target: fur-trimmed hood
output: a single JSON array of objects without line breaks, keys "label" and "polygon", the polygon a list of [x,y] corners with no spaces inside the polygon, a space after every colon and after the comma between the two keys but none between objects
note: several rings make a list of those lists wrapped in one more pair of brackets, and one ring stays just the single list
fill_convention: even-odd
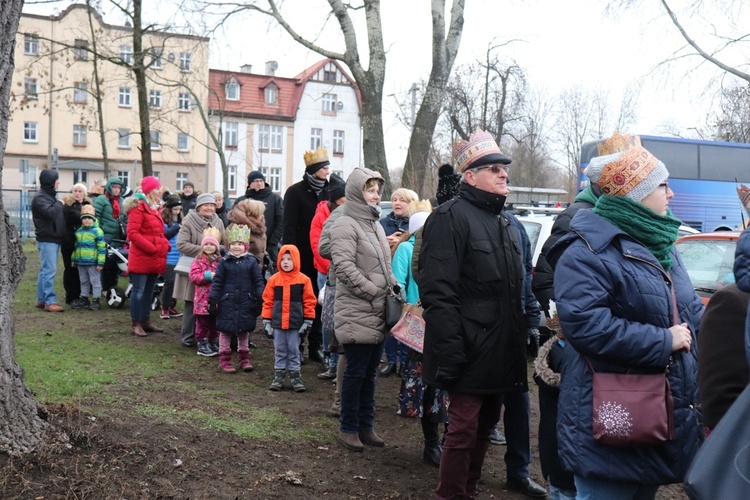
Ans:
[{"label": "fur-trimmed hood", "polygon": [[543,382],[552,387],[560,387],[561,375],[550,368],[548,360],[552,346],[559,340],[555,335],[542,345],[534,362],[534,368],[535,372]]},{"label": "fur-trimmed hood", "polygon": [[253,235],[264,237],[266,234],[266,229],[264,213],[265,207],[265,203],[255,200],[247,199],[238,203],[231,209],[227,215],[229,221],[239,225],[246,225],[250,228]]},{"label": "fur-trimmed hood", "polygon": [[[72,206],[76,201],[74,195],[71,193],[66,193],[62,198],[63,204],[67,206]],[[89,205],[93,203],[92,199],[87,196],[81,201],[81,205]]]}]

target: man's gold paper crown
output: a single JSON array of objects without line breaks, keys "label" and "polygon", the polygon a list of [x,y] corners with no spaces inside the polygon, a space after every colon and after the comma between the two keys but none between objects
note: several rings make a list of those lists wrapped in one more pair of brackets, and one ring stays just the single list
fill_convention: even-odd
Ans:
[{"label": "man's gold paper crown", "polygon": [[601,141],[597,144],[599,156],[603,156],[625,151],[634,147],[635,146],[641,146],[641,144],[639,136],[632,136],[628,134],[620,134],[619,131],[615,131],[611,137]]},{"label": "man's gold paper crown", "polygon": [[248,226],[244,225],[231,224],[227,231],[228,239],[229,243],[238,242],[242,242],[246,244],[249,244],[251,236],[251,231]]},{"label": "man's gold paper crown", "polygon": [[329,161],[328,156],[328,151],[324,148],[320,147],[313,151],[306,151],[304,154],[304,160],[306,167],[320,163]]}]

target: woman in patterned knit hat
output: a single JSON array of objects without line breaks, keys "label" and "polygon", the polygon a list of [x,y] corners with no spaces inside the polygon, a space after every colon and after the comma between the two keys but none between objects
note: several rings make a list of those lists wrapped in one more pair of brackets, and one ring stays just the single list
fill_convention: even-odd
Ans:
[{"label": "woman in patterned knit hat", "polygon": [[[548,260],[555,269],[554,287],[556,304],[563,333],[573,349],[567,349],[562,371],[557,423],[560,457],[566,469],[573,472],[578,498],[654,498],[660,484],[681,483],[703,437],[696,402],[696,339],[704,306],[695,292],[674,244],[681,223],[668,208],[674,194],[669,188],[667,167],[641,145],[636,136],[629,148],[616,153],[594,158],[584,172],[603,193],[592,210],[580,210],[571,222],[570,231],[549,251]],[[597,372],[654,374],[667,372],[674,403],[674,438],[656,444],[631,447],[605,445],[594,439],[592,428],[595,422],[621,422],[627,426],[627,415],[611,415],[602,408],[593,409],[591,373],[586,357]]]}]

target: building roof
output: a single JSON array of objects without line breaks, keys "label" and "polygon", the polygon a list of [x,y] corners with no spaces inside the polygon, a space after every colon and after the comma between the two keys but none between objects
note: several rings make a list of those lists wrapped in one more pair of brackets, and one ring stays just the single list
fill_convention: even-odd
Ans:
[{"label": "building roof", "polygon": [[[361,95],[358,87],[354,81],[343,68],[338,61],[326,58],[311,66],[293,78],[211,69],[209,71],[209,110],[222,110],[225,115],[234,116],[294,121],[301,101],[305,86],[310,79],[324,66],[329,63],[333,63],[344,76],[346,81],[353,87],[356,93],[359,107],[361,108]],[[224,87],[233,77],[241,85],[240,99],[236,101],[226,100]],[[277,104],[273,105],[265,104],[265,89],[271,85],[275,85],[278,89]]]},{"label": "building roof", "polygon": [[76,160],[71,160],[59,162],[56,167],[57,170],[74,170],[97,171],[103,171],[104,169],[103,165],[85,160],[75,159]]}]

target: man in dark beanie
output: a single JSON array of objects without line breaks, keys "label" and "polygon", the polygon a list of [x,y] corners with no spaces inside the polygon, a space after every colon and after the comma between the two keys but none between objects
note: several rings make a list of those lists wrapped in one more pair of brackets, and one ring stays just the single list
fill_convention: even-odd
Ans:
[{"label": "man in dark beanie", "polygon": [[196,204],[197,198],[200,193],[196,192],[193,182],[186,182],[183,186],[183,191],[180,195],[182,207],[183,216],[187,215],[188,211],[195,208]]},{"label": "man in dark beanie", "polygon": [[283,202],[281,197],[277,194],[273,192],[271,187],[266,181],[263,175],[260,171],[254,170],[249,173],[247,177],[247,189],[245,194],[237,199],[234,205],[246,199],[253,199],[265,203],[265,210],[264,214],[265,220],[267,240],[267,245],[266,250],[272,262],[276,263],[282,237],[283,225]]},{"label": "man in dark beanie", "polygon": [[65,310],[58,305],[54,287],[58,256],[61,244],[66,240],[66,227],[63,212],[63,203],[57,199],[57,188],[59,184],[59,175],[56,170],[44,169],[39,176],[39,182],[40,188],[32,200],[31,207],[41,265],[37,282],[37,294],[36,307],[49,312],[61,312]]},{"label": "man in dark beanie", "polygon": [[[318,293],[317,276],[310,240],[310,233],[311,225],[318,203],[328,199],[327,191],[329,168],[328,151],[323,148],[319,148],[314,151],[305,151],[304,158],[306,169],[302,180],[292,185],[286,192],[284,200],[283,233],[282,244],[296,244],[300,254],[302,272],[311,279],[316,297]],[[323,362],[321,347],[322,339],[320,316],[320,306],[316,306],[316,317],[309,335],[309,352],[308,356],[312,361]]]}]

